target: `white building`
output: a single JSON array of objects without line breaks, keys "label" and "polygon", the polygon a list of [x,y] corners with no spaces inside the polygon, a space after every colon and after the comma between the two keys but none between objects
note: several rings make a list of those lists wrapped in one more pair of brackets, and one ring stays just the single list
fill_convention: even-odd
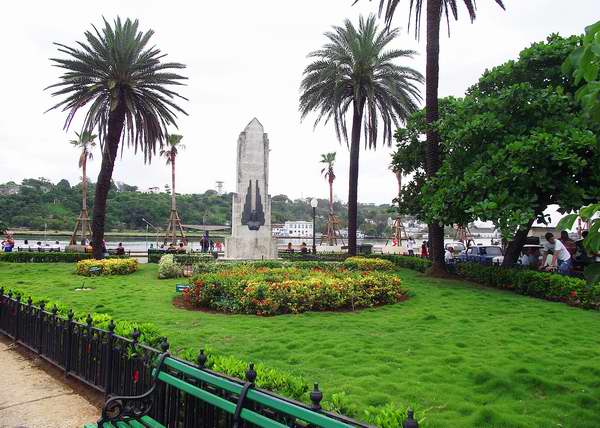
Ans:
[{"label": "white building", "polygon": [[275,238],[276,237],[286,236],[285,230],[285,226],[282,224],[272,224],[272,234]]},{"label": "white building", "polygon": [[312,222],[306,221],[286,221],[283,228],[284,234],[285,236],[294,237],[313,237],[313,226]]}]

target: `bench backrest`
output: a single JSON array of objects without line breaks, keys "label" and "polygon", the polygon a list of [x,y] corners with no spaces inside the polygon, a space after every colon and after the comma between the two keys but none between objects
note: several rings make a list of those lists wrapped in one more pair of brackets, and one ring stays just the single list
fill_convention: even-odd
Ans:
[{"label": "bench backrest", "polygon": [[[356,426],[345,423],[319,411],[275,397],[262,391],[250,387],[248,382],[244,385],[213,374],[208,371],[197,368],[168,356],[155,374],[157,379],[229,414],[233,415],[238,413],[240,419],[257,426],[268,428],[283,428],[296,425],[289,425],[289,421],[294,419],[308,423],[315,427],[332,428],[344,428]],[[225,394],[214,393],[218,390],[225,392]],[[287,423],[278,422],[283,417]],[[244,403],[239,404],[240,398]],[[270,411],[263,411],[266,407]]]}]

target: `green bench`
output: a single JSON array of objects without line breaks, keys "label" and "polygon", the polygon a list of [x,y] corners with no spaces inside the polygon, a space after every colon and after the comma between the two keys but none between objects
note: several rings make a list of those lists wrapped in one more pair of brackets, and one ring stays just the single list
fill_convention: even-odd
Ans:
[{"label": "green bench", "polygon": [[[246,375],[248,380],[242,384],[172,358],[166,352],[160,355],[157,366],[153,371],[151,387],[145,393],[135,396],[116,396],[108,399],[103,408],[101,418],[97,423],[87,424],[83,428],[165,428],[167,427],[149,416],[154,400],[153,394],[159,394],[159,381],[177,390],[178,394],[185,393],[186,398],[182,398],[183,394],[176,399],[177,406],[181,408],[181,403],[189,403],[189,397],[199,400],[202,406],[210,406],[227,415],[227,420],[220,418],[221,422],[218,426],[240,427],[248,425],[270,428],[281,428],[299,426],[305,426],[331,428],[344,428],[364,425],[346,423],[320,411],[320,402],[323,396],[316,386],[310,397],[313,405],[309,408],[299,403],[284,400],[260,390],[254,389],[254,381],[256,373],[251,366]],[[204,426],[203,421],[194,419],[191,426]],[[169,426],[190,426],[179,422],[169,422]],[[207,425],[216,426],[213,421]],[[185,420],[190,421],[189,415]]]}]

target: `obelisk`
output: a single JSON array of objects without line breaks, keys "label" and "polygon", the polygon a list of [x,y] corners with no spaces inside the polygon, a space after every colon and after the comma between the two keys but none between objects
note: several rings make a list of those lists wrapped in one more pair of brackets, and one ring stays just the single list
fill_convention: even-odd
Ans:
[{"label": "obelisk", "polygon": [[268,189],[269,140],[261,123],[255,117],[240,134],[237,145],[236,180],[236,192],[233,196],[232,209],[232,236],[225,241],[225,257],[231,259],[268,259],[277,258],[277,252],[276,241],[272,238],[271,219],[271,200]]}]

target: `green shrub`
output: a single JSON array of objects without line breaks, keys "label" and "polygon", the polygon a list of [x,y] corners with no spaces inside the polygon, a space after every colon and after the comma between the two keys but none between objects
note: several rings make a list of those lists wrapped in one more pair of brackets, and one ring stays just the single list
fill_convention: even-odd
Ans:
[{"label": "green shrub", "polygon": [[92,259],[79,261],[76,266],[76,274],[84,276],[91,276],[90,268],[100,268],[99,274],[104,275],[125,275],[137,271],[138,267],[138,263],[136,259],[131,259],[127,258],[125,259],[108,259],[98,260]]},{"label": "green shrub", "polygon": [[334,252],[318,252],[317,254],[313,254],[309,253],[303,254],[299,252],[290,253],[282,251],[278,253],[280,257],[285,260],[296,261],[329,261],[340,262],[344,260],[350,256],[346,253]]},{"label": "green shrub", "polygon": [[173,255],[175,262],[184,265],[192,265],[195,263],[205,261],[215,261],[215,257],[209,253],[184,253],[168,252],[164,250],[148,249],[148,263],[159,263],[162,256],[167,255]]},{"label": "green shrub", "polygon": [[351,270],[372,271],[376,270],[381,271],[389,271],[394,270],[394,265],[391,261],[383,259],[377,258],[355,257],[349,257],[342,263],[345,267]]},{"label": "green shrub", "polygon": [[554,301],[561,301],[576,306],[593,309],[600,309],[600,284],[588,284],[582,279],[551,273],[520,269],[495,266],[485,266],[474,263],[459,263],[457,267],[457,274],[467,279],[491,287],[510,290],[522,294]]},{"label": "green shrub", "polygon": [[92,254],[88,253],[53,252],[19,252],[0,253],[0,261],[4,262],[21,263],[56,263],[61,262],[68,263],[72,263],[92,258]]},{"label": "green shrub", "polygon": [[168,254],[161,257],[158,266],[158,278],[161,279],[175,278],[183,276],[183,271],[182,266],[174,261],[174,257],[172,254]]},{"label": "green shrub", "polygon": [[410,256],[390,254],[386,254],[382,255],[374,255],[368,256],[369,258],[382,259],[387,260],[391,262],[397,267],[401,268],[405,268],[418,271],[423,272],[427,271],[431,266],[431,260],[414,256]]},{"label": "green shrub", "polygon": [[407,299],[407,291],[401,287],[400,279],[396,276],[380,272],[357,272],[344,269],[331,269],[288,267],[273,268],[259,267],[255,264],[234,264],[215,272],[197,275],[193,278],[190,289],[184,292],[184,298],[193,305],[224,312],[263,315],[272,315],[310,311],[321,311],[347,309],[351,310],[355,309],[399,302]]}]

